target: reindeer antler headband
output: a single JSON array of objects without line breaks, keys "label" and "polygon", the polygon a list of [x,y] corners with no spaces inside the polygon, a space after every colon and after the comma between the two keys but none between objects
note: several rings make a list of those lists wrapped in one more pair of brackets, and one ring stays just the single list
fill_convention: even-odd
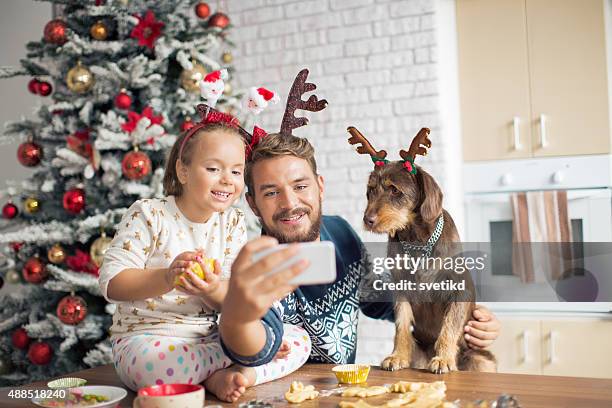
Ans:
[{"label": "reindeer antler headband", "polygon": [[[408,150],[400,150],[400,155],[402,159],[403,165],[409,173],[416,174],[417,171],[414,162],[417,155],[427,156],[427,149],[431,147],[431,142],[429,138],[430,129],[426,128],[422,128],[413,139]],[[346,129],[352,135],[347,141],[352,145],[359,144],[356,150],[360,154],[368,154],[373,162],[375,166],[379,167],[383,166],[389,162],[386,158],[387,152],[384,150],[377,151],[359,130],[352,126]]]},{"label": "reindeer antler headband", "polygon": [[[203,97],[207,99],[208,104],[199,104],[196,109],[201,117],[201,121],[191,128],[185,136],[179,150],[179,159],[181,158],[183,149],[187,141],[199,130],[208,124],[221,122],[229,126],[237,129],[248,142],[247,148],[247,160],[254,148],[268,133],[255,125],[252,134],[241,127],[238,120],[231,115],[217,110],[213,107],[219,97],[218,92],[213,94],[209,88],[215,86],[216,82],[222,81],[224,77],[220,71],[212,73],[207,76],[215,80],[211,84],[203,80],[201,85]],[[315,112],[325,109],[328,103],[325,99],[319,101],[316,95],[312,95],[305,101],[301,99],[301,95],[316,89],[316,84],[306,82],[309,73],[308,69],[304,69],[299,72],[294,81],[288,96],[285,110],[279,133],[283,135],[292,135],[292,130],[308,124],[308,119],[304,117],[297,118],[294,114],[297,109]],[[253,88],[249,90],[243,106],[256,115],[270,103],[276,103],[279,99],[277,94],[264,88]]]},{"label": "reindeer antler headband", "polygon": [[316,95],[312,95],[305,101],[300,98],[305,93],[315,90],[317,86],[313,83],[307,83],[306,80],[309,73],[309,69],[302,69],[298,74],[294,81],[288,96],[285,112],[281,124],[280,134],[287,135],[292,135],[292,131],[297,128],[304,126],[308,124],[308,119],[304,117],[297,118],[294,114],[297,109],[315,112],[325,109],[328,103],[325,99],[319,101]]},{"label": "reindeer antler headband", "polygon": [[242,127],[237,119],[228,113],[221,112],[207,104],[201,103],[196,107],[196,111],[200,114],[200,121],[188,130],[183,140],[179,149],[179,161],[183,156],[183,151],[188,140],[202,128],[212,123],[223,123],[227,126],[237,129],[240,134],[248,143],[246,147],[246,154],[248,155],[252,149],[253,142],[257,137],[261,138],[261,132],[265,133],[265,131],[255,126],[252,134]]}]

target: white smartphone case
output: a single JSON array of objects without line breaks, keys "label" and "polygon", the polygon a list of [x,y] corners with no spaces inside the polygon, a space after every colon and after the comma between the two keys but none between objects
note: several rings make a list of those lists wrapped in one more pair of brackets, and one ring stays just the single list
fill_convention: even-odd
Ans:
[{"label": "white smartphone case", "polygon": [[[309,266],[299,275],[292,279],[291,284],[298,285],[309,285],[324,284],[334,282],[336,278],[336,271],[335,248],[332,242],[328,241],[323,241],[319,242],[300,243],[298,253],[293,257],[281,264],[267,275],[271,275],[285,269],[289,266],[297,262],[302,259],[308,259],[310,262]],[[283,244],[263,250],[253,255],[253,261],[256,262],[266,256],[287,247],[289,244]]]}]

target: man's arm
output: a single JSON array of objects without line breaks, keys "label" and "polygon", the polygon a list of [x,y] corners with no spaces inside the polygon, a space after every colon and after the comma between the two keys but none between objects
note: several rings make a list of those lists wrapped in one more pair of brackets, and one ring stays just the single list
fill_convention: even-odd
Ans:
[{"label": "man's arm", "polygon": [[[281,346],[283,334],[283,324],[280,316],[275,309],[270,309],[261,320],[240,326],[232,326],[226,327],[221,339],[221,345],[226,355],[235,363],[248,367],[252,367],[262,365],[272,361],[279,350]],[[248,355],[241,355],[228,348],[222,338],[244,338],[245,334],[249,336],[253,346],[252,350],[260,350],[253,353],[253,351],[248,351]],[[242,348],[243,344],[239,344],[238,349]],[[263,339],[263,345],[260,349],[258,344],[262,344]]]},{"label": "man's arm", "polygon": [[268,276],[268,273],[297,253],[295,245],[267,256],[255,263],[252,262],[252,255],[260,250],[277,245],[277,241],[269,237],[260,237],[246,244],[238,255],[233,265],[227,295],[224,301],[219,326],[222,347],[232,361],[247,366],[259,366],[271,361],[278,351],[282,343],[283,327],[280,313],[272,307],[273,302],[283,298],[296,288],[286,283],[305,270],[308,264],[304,259],[277,273]]}]

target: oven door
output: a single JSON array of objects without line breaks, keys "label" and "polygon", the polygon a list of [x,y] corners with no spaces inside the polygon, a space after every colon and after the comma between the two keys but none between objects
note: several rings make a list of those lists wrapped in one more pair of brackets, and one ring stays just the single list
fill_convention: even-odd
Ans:
[{"label": "oven door", "polygon": [[[520,290],[524,299],[535,301],[496,305],[495,310],[508,308],[514,310],[520,309],[533,310],[608,311],[612,310],[612,302],[559,302],[555,292],[548,283],[522,284],[512,271],[512,210],[510,202],[510,191],[509,192],[487,193],[467,194],[465,203],[466,229],[463,241],[473,243],[483,243],[490,253],[489,267],[473,278],[477,284],[487,288],[487,300],[511,301],[509,288]],[[582,189],[567,190],[568,200],[568,211],[571,222],[573,249],[578,259],[584,251],[584,245],[590,242],[612,242],[612,196],[610,188]],[[577,265],[587,270],[591,267],[601,269],[602,263],[606,265],[611,261],[607,257],[602,259],[587,258],[582,259],[583,264]],[[607,282],[599,282],[600,285],[612,285],[612,278]],[[548,297],[541,295],[548,290]],[[612,276],[612,264],[609,269]]]}]

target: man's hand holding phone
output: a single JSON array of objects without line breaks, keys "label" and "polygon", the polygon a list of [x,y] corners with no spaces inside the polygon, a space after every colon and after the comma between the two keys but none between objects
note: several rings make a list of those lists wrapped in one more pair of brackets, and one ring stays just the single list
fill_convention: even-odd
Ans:
[{"label": "man's hand holding phone", "polygon": [[297,287],[287,283],[307,268],[309,264],[308,260],[302,259],[271,275],[270,272],[274,271],[281,265],[296,255],[298,251],[297,245],[291,245],[256,261],[253,261],[253,254],[278,245],[277,239],[263,236],[251,241],[244,246],[233,263],[228,292],[224,302],[223,316],[229,321],[237,323],[246,323],[259,320],[270,308],[274,301],[282,299]]}]

